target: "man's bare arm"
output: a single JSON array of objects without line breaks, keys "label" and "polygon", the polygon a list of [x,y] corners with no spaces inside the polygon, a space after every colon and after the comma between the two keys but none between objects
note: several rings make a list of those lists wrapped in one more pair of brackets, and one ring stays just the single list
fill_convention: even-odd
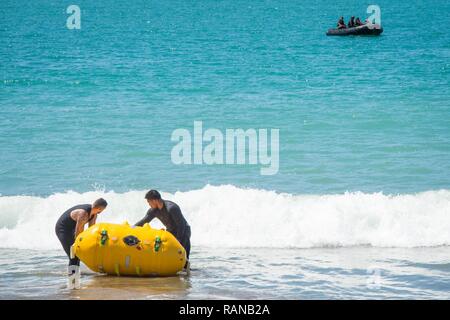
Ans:
[{"label": "man's bare arm", "polygon": [[71,217],[76,221],[75,234],[75,238],[82,232],[84,231],[84,226],[88,221],[88,214],[85,210],[79,209],[78,209],[71,212]]}]

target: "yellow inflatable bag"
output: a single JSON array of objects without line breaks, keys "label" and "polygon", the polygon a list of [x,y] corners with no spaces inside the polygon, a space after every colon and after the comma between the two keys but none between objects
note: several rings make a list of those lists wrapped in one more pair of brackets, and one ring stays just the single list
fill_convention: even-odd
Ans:
[{"label": "yellow inflatable bag", "polygon": [[99,223],[90,227],[79,235],[72,247],[72,253],[80,259],[92,271],[114,275],[141,276],[168,276],[173,275],[182,270],[186,262],[186,253],[183,247],[172,234],[166,231],[153,229],[147,223],[142,227],[132,227],[127,223],[121,224],[103,223]]}]

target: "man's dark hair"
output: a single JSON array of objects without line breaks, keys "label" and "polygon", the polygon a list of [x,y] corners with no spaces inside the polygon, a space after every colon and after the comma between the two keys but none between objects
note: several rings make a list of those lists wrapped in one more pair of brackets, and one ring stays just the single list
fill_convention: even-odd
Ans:
[{"label": "man's dark hair", "polygon": [[101,208],[106,208],[108,204],[106,200],[102,198],[97,199],[93,204],[93,207],[98,208],[103,207]]},{"label": "man's dark hair", "polygon": [[150,200],[161,200],[161,196],[159,192],[156,190],[151,190],[147,192],[145,196],[145,199]]}]

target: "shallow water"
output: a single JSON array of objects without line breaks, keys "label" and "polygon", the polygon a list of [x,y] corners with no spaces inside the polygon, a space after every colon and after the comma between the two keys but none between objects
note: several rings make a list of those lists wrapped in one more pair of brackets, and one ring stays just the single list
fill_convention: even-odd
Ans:
[{"label": "shallow water", "polygon": [[189,277],[182,275],[173,277],[141,278],[108,276],[92,273],[83,266],[82,271],[82,289],[69,291],[65,287],[65,271],[66,257],[62,256],[60,251],[10,250],[0,249],[0,299],[207,299],[421,299],[450,299],[450,263],[449,258],[450,248],[446,247],[405,249],[360,247],[344,248],[292,249],[242,248],[216,249],[201,247],[192,252],[193,271]]}]

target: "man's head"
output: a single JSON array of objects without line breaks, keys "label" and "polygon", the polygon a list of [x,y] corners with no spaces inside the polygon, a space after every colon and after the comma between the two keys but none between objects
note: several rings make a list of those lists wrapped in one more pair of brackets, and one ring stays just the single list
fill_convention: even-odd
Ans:
[{"label": "man's head", "polygon": [[93,203],[91,213],[94,214],[100,214],[107,206],[108,205],[106,200],[102,198],[99,198]]},{"label": "man's head", "polygon": [[156,190],[151,190],[146,193],[145,198],[152,209],[159,208],[161,208],[162,201],[160,193]]}]

